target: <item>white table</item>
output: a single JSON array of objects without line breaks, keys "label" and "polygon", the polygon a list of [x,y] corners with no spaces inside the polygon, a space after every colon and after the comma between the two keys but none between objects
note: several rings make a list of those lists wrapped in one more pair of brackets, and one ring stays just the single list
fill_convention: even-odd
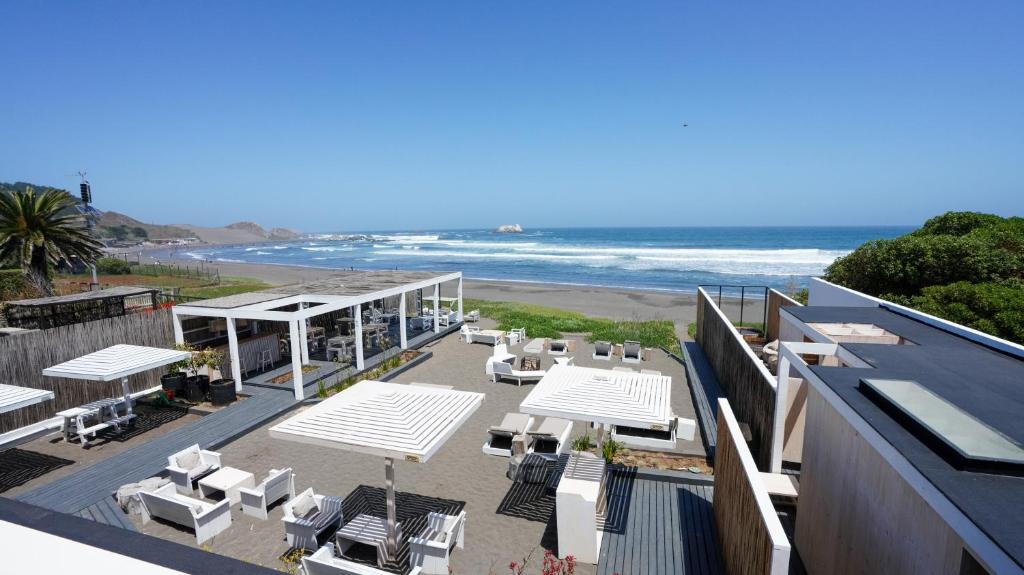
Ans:
[{"label": "white table", "polygon": [[255,488],[254,474],[230,467],[224,467],[208,476],[203,478],[198,481],[200,495],[207,499],[213,491],[221,491],[232,504],[240,503],[239,487]]},{"label": "white table", "polygon": [[[353,543],[361,543],[378,549],[377,561],[379,567],[388,559],[380,553],[384,546],[387,536],[387,524],[384,518],[363,514],[359,514],[337,531],[336,536],[336,543],[341,554],[347,551]],[[401,525],[399,522],[398,527],[399,539],[401,539]]]}]

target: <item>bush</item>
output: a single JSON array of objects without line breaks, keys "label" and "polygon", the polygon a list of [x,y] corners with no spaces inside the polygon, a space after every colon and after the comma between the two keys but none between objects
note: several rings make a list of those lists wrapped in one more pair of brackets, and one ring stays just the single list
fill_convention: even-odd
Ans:
[{"label": "bush", "polygon": [[33,291],[27,277],[23,271],[19,269],[12,269],[8,270],[0,270],[0,301],[19,299],[25,297],[35,297]]},{"label": "bush", "polygon": [[1015,342],[1024,342],[1024,283],[1017,281],[998,283],[979,283],[959,282],[943,286],[932,286],[923,289],[920,295],[911,297],[891,296],[893,301],[948,320]]},{"label": "bush", "polygon": [[131,273],[131,268],[129,264],[121,259],[105,257],[106,258],[99,258],[96,263],[98,273],[110,275],[125,275]]}]

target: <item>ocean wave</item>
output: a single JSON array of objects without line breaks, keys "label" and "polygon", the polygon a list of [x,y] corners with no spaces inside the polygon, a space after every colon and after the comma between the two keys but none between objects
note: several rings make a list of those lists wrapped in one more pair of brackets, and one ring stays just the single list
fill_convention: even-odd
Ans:
[{"label": "ocean wave", "polygon": [[271,252],[257,251],[256,250],[255,255],[273,255]]},{"label": "ocean wave", "polygon": [[193,252],[183,252],[182,255],[184,255],[196,260],[205,260],[206,256],[205,255]]},{"label": "ocean wave", "polygon": [[575,255],[532,253],[482,252],[437,251],[439,250],[423,251],[381,250],[374,252],[375,255],[420,256],[420,257],[457,258],[462,257],[467,258],[490,259],[528,259],[558,261],[614,260],[618,256],[610,255]]},{"label": "ocean wave", "polygon": [[440,235],[418,234],[375,234],[371,236],[374,240],[387,241],[397,243],[419,243],[438,242]]},{"label": "ocean wave", "polygon": [[214,259],[214,261],[228,263],[247,263],[242,260],[227,258],[219,257]]},{"label": "ocean wave", "polygon": [[354,251],[356,248],[349,246],[316,246],[314,247],[302,247],[301,249],[305,251],[320,252],[341,252]]}]

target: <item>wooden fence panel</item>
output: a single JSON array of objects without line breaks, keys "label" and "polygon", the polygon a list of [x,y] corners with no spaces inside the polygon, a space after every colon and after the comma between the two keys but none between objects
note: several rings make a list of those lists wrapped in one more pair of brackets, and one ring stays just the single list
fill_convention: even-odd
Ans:
[{"label": "wooden fence panel", "polygon": [[775,390],[772,376],[734,328],[701,288],[698,292],[696,341],[701,347],[717,377],[738,419],[749,426],[751,434],[750,449],[759,468],[763,471],[769,471],[771,467],[771,451],[775,412]]},{"label": "wooden fence panel", "polygon": [[787,573],[791,548],[752,459],[744,444],[737,422],[726,400],[718,400],[718,443],[716,455],[713,507],[717,538],[727,575],[773,575]]},{"label": "wooden fence panel", "polygon": [[779,339],[779,326],[780,322],[779,311],[781,307],[800,306],[800,303],[776,290],[772,289],[768,291],[767,305],[766,332],[766,341],[769,342]]},{"label": "wooden fence panel", "polygon": [[[170,309],[155,310],[0,338],[0,382],[19,386],[52,390],[56,396],[54,400],[0,415],[0,434],[53,417],[56,412],[96,400],[121,395],[121,381],[101,382],[73,380],[43,376],[41,371],[51,366],[120,343],[158,347],[169,347],[175,344]],[[129,377],[131,391],[140,391],[157,385],[164,370],[154,370]]]}]

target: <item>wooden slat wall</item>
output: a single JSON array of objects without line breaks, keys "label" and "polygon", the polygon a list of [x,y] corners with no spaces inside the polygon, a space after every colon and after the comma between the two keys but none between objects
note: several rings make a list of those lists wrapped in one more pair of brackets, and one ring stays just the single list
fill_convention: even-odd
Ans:
[{"label": "wooden slat wall", "polygon": [[[121,395],[121,382],[115,381],[106,383],[47,377],[42,376],[43,369],[110,346],[122,343],[158,347],[171,347],[174,341],[170,309],[138,313],[0,338],[0,382],[21,386],[52,390],[56,396],[54,400],[0,415],[0,434],[50,418],[58,411],[107,397]],[[164,370],[154,370],[130,377],[131,391],[140,391],[157,385]]]},{"label": "wooden slat wall", "polygon": [[774,289],[770,289],[768,293],[767,304],[766,335],[766,341],[770,342],[779,339],[779,328],[780,322],[779,313],[779,309],[783,307],[796,306],[800,306],[801,304]]},{"label": "wooden slat wall", "polygon": [[[745,469],[739,450],[745,448],[742,437],[737,437],[729,428],[728,418],[734,418],[724,400],[719,403],[718,422],[718,432],[713,499],[713,512],[715,520],[715,531],[727,575],[773,575],[773,564],[778,572],[780,564],[784,562],[786,569],[780,571],[785,574],[788,569],[788,542],[774,541],[767,522],[774,521],[777,525],[776,533],[781,532],[782,528],[778,518],[774,513],[766,516],[759,505],[751,483],[760,480],[757,471]],[[786,547],[785,551],[776,550],[781,544]],[[776,553],[784,553],[785,557],[775,557]]]},{"label": "wooden slat wall", "polygon": [[752,356],[747,345],[738,334],[733,326],[718,313],[715,303],[700,289],[698,293],[696,339],[718,378],[719,383],[739,421],[749,426],[752,437],[749,447],[760,470],[769,472],[775,410],[775,390],[772,383],[762,370],[763,364]]}]

